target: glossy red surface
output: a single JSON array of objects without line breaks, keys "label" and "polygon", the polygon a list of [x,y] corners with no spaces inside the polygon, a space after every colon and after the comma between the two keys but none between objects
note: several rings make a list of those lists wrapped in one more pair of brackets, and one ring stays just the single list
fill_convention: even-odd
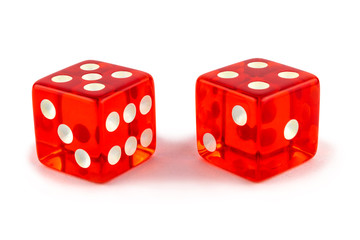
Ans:
[{"label": "glossy red surface", "polygon": [[40,161],[47,166],[94,182],[105,182],[148,159],[154,153],[156,144],[155,105],[153,78],[149,74],[136,70],[98,61],[88,60],[74,65],[39,80],[34,84],[32,92],[37,153]]},{"label": "glossy red surface", "polygon": [[244,61],[202,75],[198,78],[196,86],[197,144],[200,155],[209,162],[252,181],[261,181],[302,163],[312,158],[316,154],[318,139],[319,107],[320,87],[317,77],[309,73],[271,61],[257,58]]}]

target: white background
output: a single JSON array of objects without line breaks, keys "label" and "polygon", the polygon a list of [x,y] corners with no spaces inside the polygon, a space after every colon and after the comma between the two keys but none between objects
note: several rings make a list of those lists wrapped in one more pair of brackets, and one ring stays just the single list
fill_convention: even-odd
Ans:
[{"label": "white background", "polygon": [[[360,42],[359,29],[360,19],[358,1],[317,1],[313,0],[291,1],[280,0],[234,1],[159,1],[67,1],[9,1],[1,0],[0,7],[0,150],[0,239],[330,239],[359,239],[360,196],[359,117],[360,81],[359,66]],[[205,72],[253,57],[262,57],[308,71],[318,76],[321,83],[321,105],[319,151],[314,159],[298,167],[259,184],[252,183],[207,163],[197,155],[195,140],[195,82],[197,77]],[[31,87],[35,80],[85,59],[96,59],[149,72],[155,78],[158,139],[158,147],[152,159],[105,184],[96,184],[51,170],[40,163],[36,157],[31,100]]]}]

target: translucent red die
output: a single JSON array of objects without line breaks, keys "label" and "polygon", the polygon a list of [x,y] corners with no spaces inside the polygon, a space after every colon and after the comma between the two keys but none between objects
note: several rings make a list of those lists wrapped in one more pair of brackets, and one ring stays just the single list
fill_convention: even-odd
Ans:
[{"label": "translucent red die", "polygon": [[154,85],[152,77],[148,73],[99,61],[89,60],[74,65],[39,80],[33,86],[32,95],[37,153],[40,161],[47,166],[94,182],[105,182],[148,159],[155,152],[156,138]]},{"label": "translucent red die", "polygon": [[257,58],[248,60],[206,73],[198,78],[196,86],[197,144],[200,155],[209,162],[252,181],[260,181],[270,177],[302,163],[312,158],[316,154],[318,139],[319,109],[319,100],[320,88],[318,78],[310,73],[264,59]]}]

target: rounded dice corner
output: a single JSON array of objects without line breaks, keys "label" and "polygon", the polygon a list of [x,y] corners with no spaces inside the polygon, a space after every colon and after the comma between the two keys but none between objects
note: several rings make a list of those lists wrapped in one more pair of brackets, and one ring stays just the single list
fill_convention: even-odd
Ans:
[{"label": "rounded dice corner", "polygon": [[312,74],[314,79],[315,85],[317,85],[319,88],[320,90],[320,80],[316,75]]},{"label": "rounded dice corner", "polygon": [[152,75],[146,72],[145,73],[145,74],[150,82],[153,88],[155,87],[155,83],[154,79]]},{"label": "rounded dice corner", "polygon": [[147,76],[148,79],[152,82],[154,82],[153,76],[149,73],[147,72],[143,72],[145,76]]},{"label": "rounded dice corner", "polygon": [[42,79],[35,81],[32,86],[32,90],[31,88],[32,92],[33,97],[35,93],[36,95],[36,91],[42,86],[43,86],[41,83],[41,81]]},{"label": "rounded dice corner", "polygon": [[197,90],[199,86],[203,75],[202,75],[198,77],[195,82],[195,90]]}]

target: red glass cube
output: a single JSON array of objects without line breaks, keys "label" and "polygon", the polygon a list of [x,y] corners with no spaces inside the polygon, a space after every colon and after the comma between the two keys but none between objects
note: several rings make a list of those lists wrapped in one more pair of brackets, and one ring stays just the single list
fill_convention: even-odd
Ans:
[{"label": "red glass cube", "polygon": [[312,158],[316,154],[318,139],[319,109],[319,99],[320,89],[318,78],[310,73],[264,59],[249,59],[202,75],[198,78],[196,86],[197,138],[198,151],[202,157],[211,163],[250,180],[255,181],[260,181],[300,164]]},{"label": "red glass cube", "polygon": [[148,159],[154,153],[156,142],[154,84],[152,77],[148,73],[99,61],[89,60],[74,65],[39,80],[34,84],[32,92],[37,153],[40,161],[47,166],[94,182],[105,182]]}]

